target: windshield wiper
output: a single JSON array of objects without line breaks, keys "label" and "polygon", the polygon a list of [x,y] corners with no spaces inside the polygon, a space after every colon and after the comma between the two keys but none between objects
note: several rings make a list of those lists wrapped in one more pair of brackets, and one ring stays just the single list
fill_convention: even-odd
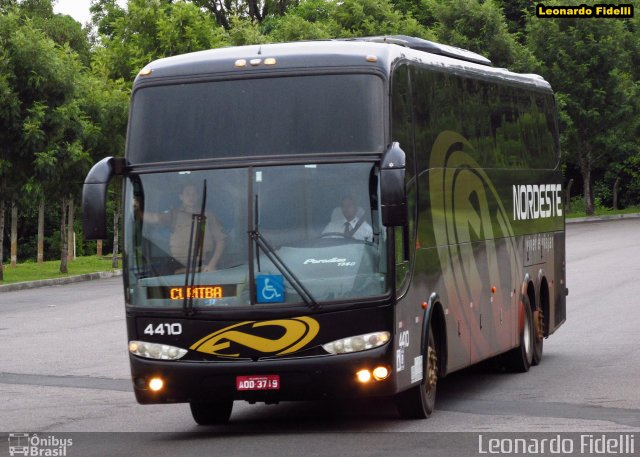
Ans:
[{"label": "windshield wiper", "polygon": [[313,310],[317,310],[321,307],[315,300],[310,292],[288,266],[284,262],[260,232],[258,227],[259,213],[258,198],[256,194],[254,206],[256,216],[254,226],[254,230],[248,232],[252,241],[254,241],[260,250],[262,250],[267,257],[272,263],[282,274],[292,286],[300,296],[307,306]]},{"label": "windshield wiper", "polygon": [[[195,283],[196,272],[200,271],[202,266],[204,228],[206,221],[205,211],[207,191],[207,182],[205,178],[203,185],[203,190],[201,210],[199,214],[192,214],[191,228],[189,240],[187,262],[185,274],[185,282],[183,308],[185,315],[190,315],[194,314],[193,305],[193,294],[189,292],[192,291]],[[195,229],[195,238],[194,235],[194,227]]]}]

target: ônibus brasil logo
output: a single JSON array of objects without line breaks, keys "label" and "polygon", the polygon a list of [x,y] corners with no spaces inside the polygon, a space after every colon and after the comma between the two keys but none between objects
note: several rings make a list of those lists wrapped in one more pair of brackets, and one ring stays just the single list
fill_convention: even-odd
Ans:
[{"label": "\u00f4nibus brasil logo", "polygon": [[67,456],[67,449],[73,445],[72,438],[59,438],[51,435],[43,437],[36,434],[22,433],[10,433],[8,439],[10,457],[19,456],[65,457]]}]

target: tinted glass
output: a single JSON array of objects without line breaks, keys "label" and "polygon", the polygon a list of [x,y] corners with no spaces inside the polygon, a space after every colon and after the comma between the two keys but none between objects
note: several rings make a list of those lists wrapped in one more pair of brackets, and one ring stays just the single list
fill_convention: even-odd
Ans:
[{"label": "tinted glass", "polygon": [[376,76],[352,74],[269,78],[169,85],[142,88],[134,92],[127,155],[131,163],[137,163],[209,158],[335,152],[378,152],[384,149],[383,115],[384,111],[382,80]]},{"label": "tinted glass", "polygon": [[436,137],[443,131],[455,131],[467,139],[473,147],[464,150],[484,168],[554,169],[559,159],[554,101],[553,96],[522,87],[499,85],[494,82],[473,79],[417,68],[413,79],[416,148],[420,169],[427,168],[429,154]]},{"label": "tinted glass", "polygon": [[[212,308],[247,306],[252,304],[252,290],[255,297],[253,305],[275,306],[302,303],[295,286],[301,283],[317,302],[351,299],[381,295],[386,291],[386,240],[375,204],[372,210],[370,182],[376,183],[376,170],[371,162],[350,164],[318,164],[151,174],[135,176],[127,184],[127,203],[125,212],[128,289],[129,301],[136,306],[178,308],[183,306],[185,296],[193,296],[193,307]],[[195,255],[197,265],[193,288],[185,289],[187,263]],[[296,285],[271,261],[276,257],[298,279]],[[269,248],[259,248],[250,237],[251,231],[258,232]],[[250,281],[251,246],[254,250],[253,265],[255,282]]]}]

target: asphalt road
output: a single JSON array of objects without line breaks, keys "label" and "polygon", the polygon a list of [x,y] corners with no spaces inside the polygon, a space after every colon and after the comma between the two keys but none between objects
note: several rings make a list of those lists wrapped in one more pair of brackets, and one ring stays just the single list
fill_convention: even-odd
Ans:
[{"label": "asphalt road", "polygon": [[[72,434],[75,443],[66,455],[257,455],[478,455],[478,437],[489,432],[562,433],[636,433],[635,451],[640,452],[640,271],[640,219],[569,225],[567,229],[568,285],[570,290],[566,324],[546,342],[543,363],[526,374],[499,373],[484,365],[451,375],[440,383],[436,411],[430,419],[421,421],[400,421],[390,401],[314,402],[253,405],[237,402],[229,425],[217,427],[197,427],[192,420],[187,404],[138,406],[130,389],[121,278],[102,280],[24,291],[0,293],[0,439],[9,433],[36,432],[42,437],[73,432],[150,432],[154,433]],[[8,445],[0,441],[0,455],[8,455]]]}]

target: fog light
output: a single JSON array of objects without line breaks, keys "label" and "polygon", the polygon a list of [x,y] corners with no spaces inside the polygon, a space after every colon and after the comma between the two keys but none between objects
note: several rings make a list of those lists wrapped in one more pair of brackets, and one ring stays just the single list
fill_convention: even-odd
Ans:
[{"label": "fog light", "polygon": [[373,376],[375,380],[379,381],[385,379],[389,376],[389,370],[387,367],[381,366],[377,366],[373,371]]},{"label": "fog light", "polygon": [[149,387],[151,390],[156,392],[162,389],[164,384],[163,380],[160,378],[152,378],[149,382]]},{"label": "fog light", "polygon": [[361,370],[358,372],[356,374],[358,381],[362,383],[368,383],[371,379],[371,373],[370,371],[365,369],[366,370]]}]

